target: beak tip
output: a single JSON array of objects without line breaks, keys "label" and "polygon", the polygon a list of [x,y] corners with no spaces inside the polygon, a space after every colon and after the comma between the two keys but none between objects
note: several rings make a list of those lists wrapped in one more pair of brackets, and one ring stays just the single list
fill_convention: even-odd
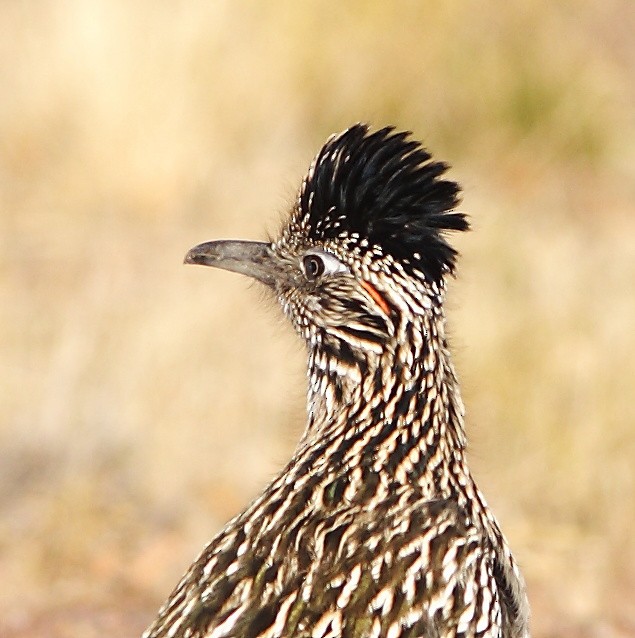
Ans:
[{"label": "beak tip", "polygon": [[185,254],[183,262],[185,264],[205,265],[209,265],[209,260],[210,256],[206,250],[204,249],[209,247],[206,245],[198,245],[191,249]]}]

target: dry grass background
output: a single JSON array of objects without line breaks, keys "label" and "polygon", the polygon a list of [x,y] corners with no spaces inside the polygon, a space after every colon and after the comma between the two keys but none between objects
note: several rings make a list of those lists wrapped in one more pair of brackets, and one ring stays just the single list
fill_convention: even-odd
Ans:
[{"label": "dry grass background", "polygon": [[8,0],[0,6],[0,636],[125,636],[139,632],[189,562],[222,523],[248,501],[287,458],[303,421],[303,352],[290,330],[245,281],[231,274],[181,267],[182,254],[194,243],[220,237],[262,238],[264,229],[275,231],[314,152],[328,134],[359,120],[410,128],[440,157],[452,163],[476,231],[457,240],[464,257],[449,302],[450,323],[468,410],[472,465],[524,568],[533,604],[535,636],[635,636],[635,81],[635,6],[627,0],[510,3],[444,2],[163,2],[111,0]]}]

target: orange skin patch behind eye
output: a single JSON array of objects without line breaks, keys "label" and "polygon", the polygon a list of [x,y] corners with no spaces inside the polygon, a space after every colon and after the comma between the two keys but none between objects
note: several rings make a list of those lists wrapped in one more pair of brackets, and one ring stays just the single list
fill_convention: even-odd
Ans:
[{"label": "orange skin patch behind eye", "polygon": [[362,287],[366,290],[371,297],[377,304],[385,313],[385,314],[390,315],[390,308],[388,304],[382,296],[376,289],[373,285],[368,282],[364,280],[360,281]]}]

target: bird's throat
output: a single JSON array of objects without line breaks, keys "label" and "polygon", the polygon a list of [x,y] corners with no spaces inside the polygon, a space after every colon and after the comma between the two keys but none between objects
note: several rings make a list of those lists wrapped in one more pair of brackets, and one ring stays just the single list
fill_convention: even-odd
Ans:
[{"label": "bird's throat", "polygon": [[368,439],[368,445],[377,447],[377,454],[370,449],[370,456],[376,456],[390,437],[389,448],[406,450],[416,446],[424,457],[428,448],[463,450],[465,443],[463,420],[463,408],[454,371],[447,355],[429,357],[425,346],[416,352],[396,346],[377,354],[367,351],[362,358],[344,360],[327,352],[318,350],[309,358],[308,378],[309,384],[307,400],[308,422],[301,444],[323,440],[325,445],[333,446],[354,439],[361,441]]}]

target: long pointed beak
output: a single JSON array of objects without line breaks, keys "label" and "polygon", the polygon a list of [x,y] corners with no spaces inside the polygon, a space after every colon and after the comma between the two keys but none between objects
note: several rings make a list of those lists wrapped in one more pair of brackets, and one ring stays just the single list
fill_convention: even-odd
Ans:
[{"label": "long pointed beak", "polygon": [[278,261],[269,243],[263,242],[236,240],[220,240],[203,243],[189,250],[185,256],[184,263],[210,266],[247,275],[269,286],[273,286],[280,271]]}]

